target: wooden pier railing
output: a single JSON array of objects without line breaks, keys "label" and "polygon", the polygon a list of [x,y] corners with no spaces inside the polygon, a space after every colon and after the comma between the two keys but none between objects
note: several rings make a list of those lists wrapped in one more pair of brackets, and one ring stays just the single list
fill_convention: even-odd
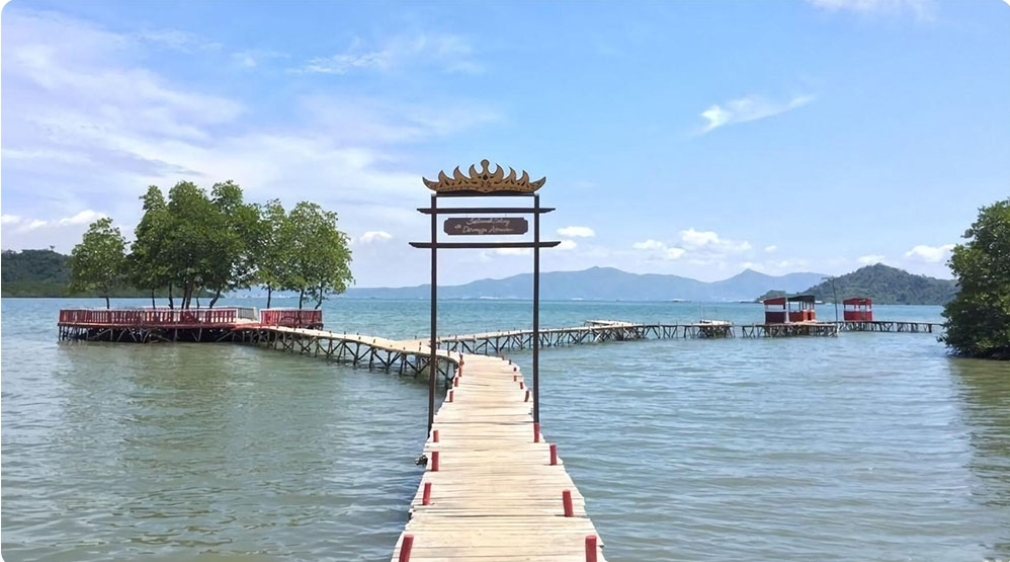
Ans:
[{"label": "wooden pier railing", "polygon": [[238,310],[234,308],[219,308],[215,309],[73,309],[61,310],[59,316],[59,324],[67,325],[119,326],[182,325],[234,324],[238,317]]},{"label": "wooden pier railing", "polygon": [[322,317],[322,310],[318,309],[295,309],[264,309],[260,311],[260,324],[267,326],[301,327],[314,328],[321,328],[323,324]]}]

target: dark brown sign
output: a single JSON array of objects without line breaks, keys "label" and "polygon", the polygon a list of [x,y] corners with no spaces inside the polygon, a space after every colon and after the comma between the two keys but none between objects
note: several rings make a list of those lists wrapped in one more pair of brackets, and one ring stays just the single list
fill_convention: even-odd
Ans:
[{"label": "dark brown sign", "polygon": [[447,218],[444,223],[444,232],[449,235],[520,235],[528,232],[528,221],[521,217],[475,217],[473,218]]}]

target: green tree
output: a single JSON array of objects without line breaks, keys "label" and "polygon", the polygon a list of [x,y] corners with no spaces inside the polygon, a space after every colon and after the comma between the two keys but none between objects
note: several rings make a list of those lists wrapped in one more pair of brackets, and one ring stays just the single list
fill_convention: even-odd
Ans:
[{"label": "green tree", "polygon": [[211,201],[215,212],[211,219],[212,228],[206,233],[210,238],[204,263],[205,272],[203,279],[206,287],[215,294],[208,306],[213,307],[223,292],[236,289],[248,288],[255,277],[255,265],[253,260],[258,242],[258,230],[259,214],[255,206],[244,203],[241,187],[230,181],[213,185],[211,193]]},{"label": "green tree", "polygon": [[111,218],[105,217],[91,224],[84,236],[82,242],[74,247],[70,257],[71,273],[70,291],[95,291],[105,298],[107,307],[110,308],[109,295],[120,282],[125,260],[125,241],[118,227],[113,227]]},{"label": "green tree", "polygon": [[954,299],[944,307],[946,334],[940,339],[958,355],[971,357],[1010,360],[1010,198],[980,209],[977,221],[963,234],[966,242],[955,247],[949,265],[961,288]]},{"label": "green tree", "polygon": [[306,296],[316,300],[315,308],[319,308],[327,295],[342,293],[353,280],[350,270],[351,253],[348,244],[348,237],[337,228],[337,213],[324,210],[316,203],[300,202],[290,212],[286,225],[284,236],[291,246],[291,269],[285,288],[299,291],[299,308],[301,309]]},{"label": "green tree", "polygon": [[272,291],[290,285],[292,244],[291,239],[294,230],[287,224],[288,216],[279,200],[273,199],[263,206],[258,207],[259,219],[252,254],[256,269],[256,281],[266,288],[268,293],[267,308],[271,307]]},{"label": "green tree", "polygon": [[126,261],[129,282],[136,288],[150,291],[153,306],[155,306],[155,291],[169,286],[169,305],[174,308],[170,288],[172,277],[171,267],[166,255],[167,247],[166,240],[171,221],[165,200],[160,188],[152,185],[142,198],[144,214],[135,231],[135,240],[131,246],[131,252]]},{"label": "green tree", "polygon": [[218,262],[221,254],[215,246],[221,239],[217,236],[225,227],[221,218],[221,214],[208,197],[205,191],[192,183],[183,181],[178,183],[170,190],[167,208],[170,218],[165,241],[166,245],[164,256],[170,272],[170,283],[182,290],[181,308],[190,308],[194,297],[198,297],[203,288],[221,283],[221,266]]}]

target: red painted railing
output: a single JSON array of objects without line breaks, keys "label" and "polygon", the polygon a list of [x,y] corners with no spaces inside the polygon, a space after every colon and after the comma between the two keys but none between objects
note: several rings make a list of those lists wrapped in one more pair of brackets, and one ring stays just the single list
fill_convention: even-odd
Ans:
[{"label": "red painted railing", "polygon": [[158,325],[181,325],[232,324],[236,322],[237,314],[237,309],[222,308],[220,309],[193,309],[189,310],[151,309],[142,310],[134,309],[108,309],[104,310],[90,309],[72,309],[60,311],[59,322],[63,324],[85,324],[131,326]]},{"label": "red painted railing", "polygon": [[265,309],[260,311],[260,324],[270,326],[302,327],[322,324],[322,310],[316,309]]}]

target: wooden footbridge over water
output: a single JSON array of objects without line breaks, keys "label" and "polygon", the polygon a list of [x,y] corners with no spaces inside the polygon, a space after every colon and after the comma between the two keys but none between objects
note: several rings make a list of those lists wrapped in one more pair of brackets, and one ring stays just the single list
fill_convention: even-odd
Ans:
[{"label": "wooden footbridge over water", "polygon": [[[586,512],[585,501],[567,472],[554,444],[548,443],[532,415],[532,391],[516,365],[497,355],[505,351],[530,349],[536,340],[532,329],[437,337],[435,376],[448,389],[423,449],[424,474],[410,506],[410,519],[395,546],[392,558],[395,562],[473,560],[602,561],[603,543]],[[429,340],[403,340],[298,327],[298,323],[321,325],[321,317],[314,313],[303,318],[289,314],[290,326],[242,318],[224,308],[211,313],[195,311],[191,314],[151,312],[62,311],[60,323],[60,339],[89,339],[103,341],[170,341],[169,333],[179,340],[243,343],[350,365],[417,377],[432,372]],[[935,323],[889,321],[736,325],[717,321],[675,324],[637,323],[612,320],[588,320],[581,326],[540,330],[537,334],[541,348],[661,339],[798,336],[807,335],[835,336],[840,331],[932,332],[941,326]]]},{"label": "wooden footbridge over water", "polygon": [[[603,562],[603,543],[585,510],[586,502],[565,470],[556,446],[547,442],[539,424],[538,360],[540,348],[609,342],[654,339],[808,336],[837,336],[840,331],[889,331],[932,332],[937,324],[912,322],[873,322],[860,315],[861,322],[817,322],[810,310],[790,312],[791,297],[782,299],[781,324],[766,314],[766,323],[737,325],[719,320],[669,324],[590,319],[582,326],[541,330],[539,326],[539,251],[561,243],[540,240],[540,215],[555,209],[542,207],[537,192],[547,178],[531,181],[527,173],[506,175],[500,166],[492,172],[486,159],[479,171],[472,165],[467,176],[457,168],[451,177],[441,172],[437,181],[423,180],[433,193],[430,207],[417,210],[431,216],[431,240],[410,245],[431,250],[431,326],[429,339],[402,341],[322,330],[321,311],[262,310],[258,318],[251,309],[231,308],[208,310],[61,310],[59,328],[60,340],[155,342],[229,342],[251,344],[404,375],[427,375],[429,388],[429,435],[418,463],[426,467],[410,507],[410,519],[396,543],[391,559],[395,562],[503,561]],[[533,261],[533,329],[437,337],[437,249],[532,249]],[[513,215],[533,215],[533,242],[439,242],[438,215],[480,215],[490,213],[509,216],[445,219],[446,235],[470,234],[525,235],[529,222]],[[476,197],[531,197],[533,207],[438,207],[440,198]],[[515,364],[497,355],[505,350],[532,349],[532,378],[530,386]],[[440,379],[447,387],[445,400],[435,414],[435,387]],[[812,296],[802,304],[812,310]]]}]

